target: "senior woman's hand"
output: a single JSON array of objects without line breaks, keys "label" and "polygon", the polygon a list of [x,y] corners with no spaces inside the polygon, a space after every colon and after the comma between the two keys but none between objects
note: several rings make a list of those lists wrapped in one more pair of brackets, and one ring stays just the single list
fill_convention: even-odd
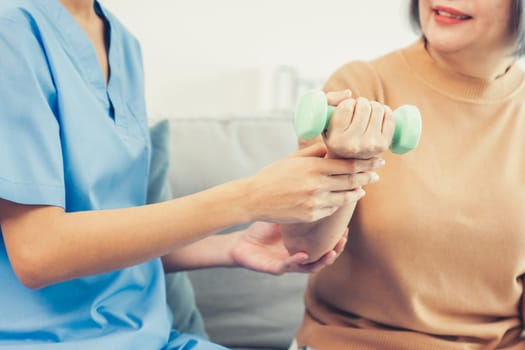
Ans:
[{"label": "senior woman's hand", "polygon": [[337,105],[329,124],[327,131],[323,134],[323,138],[328,150],[328,156],[331,158],[343,158],[368,159],[377,155],[388,149],[392,140],[395,127],[395,122],[390,107],[375,101],[370,101],[364,98],[360,97],[356,99],[346,99]]}]

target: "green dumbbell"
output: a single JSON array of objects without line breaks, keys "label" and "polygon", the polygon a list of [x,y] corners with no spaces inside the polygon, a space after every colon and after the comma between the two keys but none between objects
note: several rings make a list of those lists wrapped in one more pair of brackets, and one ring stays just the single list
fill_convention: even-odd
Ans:
[{"label": "green dumbbell", "polygon": [[[295,132],[298,137],[306,140],[311,139],[319,135],[327,128],[335,107],[328,105],[326,96],[321,90],[312,90],[301,96],[296,107],[295,118]],[[403,154],[415,148],[419,142],[422,126],[420,113],[417,107],[413,105],[404,105],[394,110],[393,115],[395,122],[395,129],[390,147],[391,152],[398,154]]]}]

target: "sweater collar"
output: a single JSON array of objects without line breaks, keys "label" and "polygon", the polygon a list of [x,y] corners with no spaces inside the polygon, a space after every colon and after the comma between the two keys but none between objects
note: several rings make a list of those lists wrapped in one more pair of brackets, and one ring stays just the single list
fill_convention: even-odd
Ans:
[{"label": "sweater collar", "polygon": [[412,71],[423,81],[434,89],[453,98],[480,103],[494,103],[512,97],[525,87],[525,74],[516,63],[509,68],[506,73],[494,80],[489,80],[465,76],[455,72],[446,69],[438,65],[428,53],[423,39],[422,39],[402,50],[402,54]]}]

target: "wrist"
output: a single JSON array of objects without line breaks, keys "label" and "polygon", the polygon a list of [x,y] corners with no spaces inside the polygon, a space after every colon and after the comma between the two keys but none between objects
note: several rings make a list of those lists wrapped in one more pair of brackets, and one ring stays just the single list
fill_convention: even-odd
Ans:
[{"label": "wrist", "polygon": [[226,234],[225,235],[228,239],[225,249],[226,253],[225,262],[225,267],[243,267],[241,263],[237,259],[236,248],[240,239],[242,239],[242,231]]},{"label": "wrist", "polygon": [[237,209],[243,219],[242,223],[259,221],[265,216],[260,204],[264,202],[260,197],[262,189],[258,189],[255,183],[254,177],[243,178],[245,179],[236,180],[237,187],[236,190],[239,197],[238,200],[238,207]]},{"label": "wrist", "polygon": [[236,220],[234,224],[229,226],[238,225],[254,221],[257,215],[256,211],[257,207],[256,205],[257,201],[251,182],[251,178],[246,178],[244,179],[240,179],[229,182],[228,185],[230,195],[219,205],[229,206],[228,210],[233,214]]}]

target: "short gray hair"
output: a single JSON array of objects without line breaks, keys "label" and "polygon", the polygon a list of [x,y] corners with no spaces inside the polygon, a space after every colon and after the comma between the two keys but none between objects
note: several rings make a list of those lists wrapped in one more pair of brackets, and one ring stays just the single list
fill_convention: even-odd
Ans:
[{"label": "short gray hair", "polygon": [[[520,56],[525,56],[525,13],[524,0],[513,0],[512,4],[511,19],[511,23],[510,23],[513,33],[515,33],[517,38],[515,55]],[[421,26],[419,18],[419,0],[410,0],[410,9],[409,7],[410,22],[412,26],[417,33],[421,33]]]}]

